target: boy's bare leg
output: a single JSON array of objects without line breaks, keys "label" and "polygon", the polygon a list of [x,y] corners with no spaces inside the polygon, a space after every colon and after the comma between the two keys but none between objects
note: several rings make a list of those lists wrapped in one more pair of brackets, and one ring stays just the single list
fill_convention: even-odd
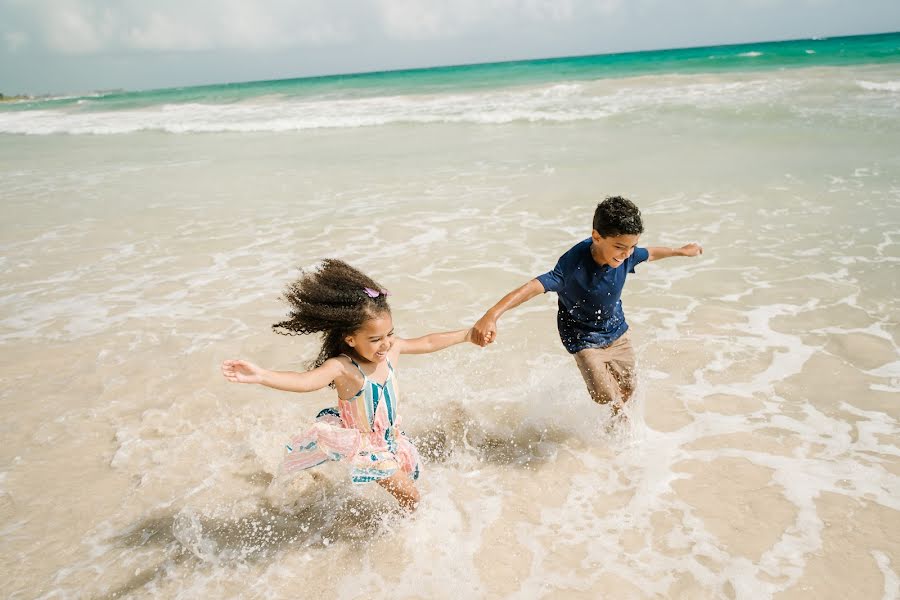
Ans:
[{"label": "boy's bare leg", "polygon": [[420,495],[413,481],[408,474],[399,469],[394,475],[384,479],[378,480],[378,484],[384,488],[397,499],[402,508],[411,512],[416,508],[420,500]]}]

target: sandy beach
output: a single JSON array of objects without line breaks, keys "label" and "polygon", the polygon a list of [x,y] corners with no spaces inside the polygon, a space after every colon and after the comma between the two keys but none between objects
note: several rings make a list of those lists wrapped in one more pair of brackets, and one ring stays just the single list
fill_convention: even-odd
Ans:
[{"label": "sandy beach", "polygon": [[[289,110],[267,95],[214,109],[163,104],[121,109],[35,108],[29,119],[0,112],[0,372],[4,443],[0,449],[0,577],[6,598],[520,598],[890,599],[900,595],[900,403],[900,290],[900,69],[892,64],[560,81],[465,93],[306,100]],[[242,357],[278,369],[301,369],[317,353],[317,339],[276,336],[269,327],[287,312],[278,295],[299,269],[330,255],[354,264],[389,287],[397,332],[402,338],[470,325],[506,291],[551,268],[566,249],[589,235],[593,206],[610,193],[630,196],[645,213],[644,245],[704,244],[704,256],[640,265],[622,297],[639,360],[639,386],[627,426],[607,431],[607,409],[591,404],[575,365],[556,337],[556,296],[542,296],[503,317],[497,342],[489,347],[457,346],[434,356],[406,356],[398,367],[404,425],[425,459],[421,508],[410,518],[388,510],[394,500],[378,486],[352,486],[337,463],[291,478],[278,477],[285,440],[335,400],[331,390],[299,395],[226,383],[218,370],[223,358]],[[287,113],[297,116],[293,128],[277,128]]]}]

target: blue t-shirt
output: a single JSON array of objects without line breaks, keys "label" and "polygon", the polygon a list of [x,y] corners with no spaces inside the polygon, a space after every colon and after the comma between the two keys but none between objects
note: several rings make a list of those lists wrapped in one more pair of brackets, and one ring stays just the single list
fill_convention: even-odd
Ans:
[{"label": "blue t-shirt", "polygon": [[607,347],[627,331],[621,300],[621,294],[628,273],[634,273],[634,267],[649,258],[649,251],[642,247],[636,247],[631,256],[616,268],[598,265],[591,256],[591,237],[577,244],[561,256],[554,270],[537,277],[546,292],[556,292],[558,296],[558,307],[557,324],[561,340],[567,351],[573,354],[586,348]]}]

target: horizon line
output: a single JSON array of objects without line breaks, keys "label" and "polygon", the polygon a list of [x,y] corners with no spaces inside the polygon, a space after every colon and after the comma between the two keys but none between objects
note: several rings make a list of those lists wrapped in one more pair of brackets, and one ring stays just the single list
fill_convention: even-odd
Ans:
[{"label": "horizon line", "polygon": [[594,53],[494,60],[466,63],[453,63],[383,69],[343,72],[313,75],[304,75],[252,80],[232,81],[131,89],[121,88],[98,89],[82,92],[67,92],[39,94],[33,95],[27,93],[2,96],[8,98],[41,99],[85,96],[99,94],[117,94],[158,92],[196,88],[249,85],[285,82],[285,81],[339,78],[350,78],[446,69],[456,69],[506,64],[547,61],[559,61],[604,56],[615,56],[657,52],[689,50],[708,48],[723,48],[753,44],[773,44],[806,41],[815,42],[848,38],[898,35],[900,31],[882,31],[882,32],[776,39],[742,41],[717,44],[706,44]]}]

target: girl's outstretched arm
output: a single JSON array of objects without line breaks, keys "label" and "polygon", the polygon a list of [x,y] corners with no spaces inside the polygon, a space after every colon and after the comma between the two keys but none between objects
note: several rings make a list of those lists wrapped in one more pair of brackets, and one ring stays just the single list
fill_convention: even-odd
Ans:
[{"label": "girl's outstretched arm", "polygon": [[464,329],[455,331],[429,334],[418,338],[408,339],[404,339],[398,338],[394,344],[400,345],[398,349],[400,354],[424,354],[438,351],[453,345],[468,341],[472,341],[471,335],[472,329]]},{"label": "girl's outstretched arm", "polygon": [[309,392],[324,388],[343,372],[343,364],[338,360],[333,358],[327,360],[320,366],[311,370],[301,373],[290,371],[276,371],[265,369],[247,361],[241,360],[225,360],[222,364],[222,374],[229,381],[239,383],[254,383],[275,389],[294,392]]}]

